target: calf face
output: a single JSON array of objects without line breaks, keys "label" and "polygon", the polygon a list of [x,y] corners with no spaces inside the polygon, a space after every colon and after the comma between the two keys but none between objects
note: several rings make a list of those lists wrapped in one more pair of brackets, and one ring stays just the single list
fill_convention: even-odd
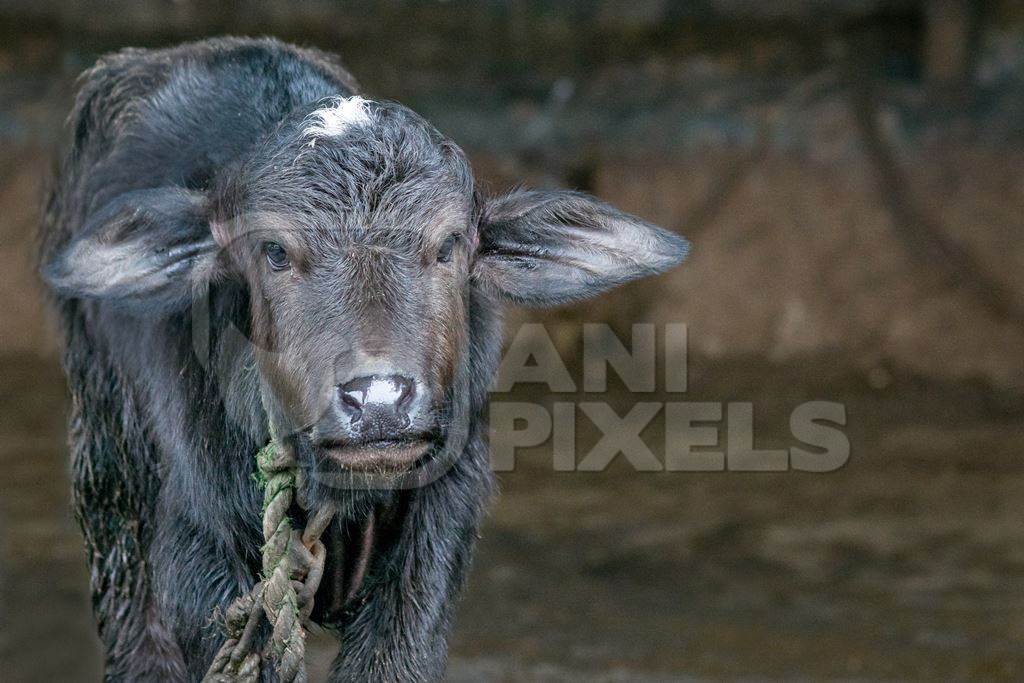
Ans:
[{"label": "calf face", "polygon": [[126,193],[91,214],[83,228],[44,271],[52,287],[67,296],[104,299],[140,315],[174,315],[187,309],[194,292],[209,286],[235,286],[245,299],[243,328],[254,347],[234,361],[257,369],[262,404],[279,433],[310,453],[317,467],[347,472],[395,473],[405,471],[450,440],[468,375],[488,375],[494,368],[466,368],[472,339],[471,306],[502,300],[524,305],[554,305],[591,296],[617,284],[666,269],[682,260],[687,247],[683,239],[579,193],[519,191],[487,199],[476,190],[470,168],[461,149],[403,106],[351,97],[323,100],[283,120],[242,162],[213,170],[209,189],[152,188]]},{"label": "calf face", "polygon": [[444,437],[452,382],[467,339],[465,295],[478,213],[469,166],[461,152],[418,118],[398,106],[373,104],[357,98],[331,100],[290,120],[214,192],[212,233],[224,250],[226,270],[244,279],[250,295],[251,337],[257,344],[257,359],[266,388],[264,401],[279,431],[302,436],[322,461],[356,471],[387,472],[405,470]]}]

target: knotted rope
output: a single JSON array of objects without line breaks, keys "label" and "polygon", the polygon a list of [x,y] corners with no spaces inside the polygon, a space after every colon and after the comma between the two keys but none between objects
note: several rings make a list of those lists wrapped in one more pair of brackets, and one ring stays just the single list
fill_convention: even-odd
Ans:
[{"label": "knotted rope", "polygon": [[[305,625],[313,606],[313,598],[322,577],[326,552],[320,537],[334,516],[334,508],[323,508],[311,514],[303,532],[293,529],[288,514],[299,486],[301,473],[292,450],[279,444],[272,431],[270,443],[257,453],[258,476],[265,489],[263,519],[262,578],[248,593],[236,599],[224,613],[224,628],[227,637],[203,679],[203,683],[257,683],[265,661],[274,662],[281,683],[304,683],[307,679],[305,663]],[[271,638],[260,652],[254,643],[256,631],[264,615],[272,626]]]}]

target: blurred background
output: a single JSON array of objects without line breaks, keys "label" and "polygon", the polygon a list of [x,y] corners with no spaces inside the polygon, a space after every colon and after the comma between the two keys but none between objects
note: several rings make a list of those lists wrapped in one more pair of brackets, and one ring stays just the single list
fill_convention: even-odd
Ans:
[{"label": "blurred background", "polygon": [[[64,423],[66,397],[54,333],[31,261],[40,202],[60,144],[76,76],[102,53],[126,46],[161,46],[215,34],[268,35],[337,52],[372,97],[397,99],[424,115],[469,153],[479,178],[495,192],[516,183],[582,189],[692,239],[693,255],[681,269],[572,308],[510,315],[510,334],[525,320],[546,322],[567,361],[578,356],[582,322],[689,324],[689,391],[682,395],[612,396],[623,412],[638,400],[752,401],[757,446],[791,445],[788,418],[794,407],[813,398],[845,404],[851,457],[836,473],[638,473],[620,460],[602,473],[554,473],[548,445],[522,452],[487,523],[453,640],[452,681],[662,681],[720,679],[1021,680],[1024,669],[1024,6],[1011,0],[707,0],[404,2],[129,0],[0,0],[0,606],[0,678],[11,681],[91,681],[101,676],[81,540],[70,514]],[[581,423],[577,450],[583,454],[600,434]],[[644,434],[655,453],[665,439],[658,419]],[[544,386],[518,392],[540,402],[552,400]]]}]

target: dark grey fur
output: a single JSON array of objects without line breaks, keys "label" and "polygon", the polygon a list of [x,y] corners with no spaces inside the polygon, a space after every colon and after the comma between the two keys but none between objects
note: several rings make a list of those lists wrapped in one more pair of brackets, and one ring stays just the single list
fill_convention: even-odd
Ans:
[{"label": "dark grey fur", "polygon": [[[521,192],[491,199],[480,196],[462,151],[412,112],[394,103],[371,103],[372,124],[330,139],[305,136],[309,113],[357,87],[333,56],[268,40],[216,39],[163,50],[127,50],[106,57],[85,74],[70,118],[73,137],[45,218],[41,259],[64,332],[64,362],[73,398],[71,424],[75,508],[87,541],[95,613],[106,654],[107,680],[197,680],[219,644],[211,614],[254,583],[259,569],[261,493],[252,478],[254,453],[267,439],[268,413],[301,455],[311,500],[332,499],[344,512],[327,539],[332,553],[316,616],[336,630],[342,644],[331,678],[338,681],[433,681],[443,676],[448,628],[491,486],[484,427],[486,388],[499,357],[501,300],[546,306],[590,296],[618,283],[663,270],[681,261],[687,246],[681,239],[580,194]],[[456,455],[441,476],[417,488],[353,490],[332,486],[320,447],[338,434],[335,387],[346,377],[378,371],[374,363],[414,375],[423,386],[425,408],[409,428],[432,436],[432,458],[447,448]],[[379,511],[380,521],[369,569],[354,601],[343,600],[345,556],[369,510]],[[273,273],[264,257],[268,235],[288,248],[289,269]],[[450,234],[451,259],[437,256]],[[452,437],[461,422],[468,431],[464,439]]]}]

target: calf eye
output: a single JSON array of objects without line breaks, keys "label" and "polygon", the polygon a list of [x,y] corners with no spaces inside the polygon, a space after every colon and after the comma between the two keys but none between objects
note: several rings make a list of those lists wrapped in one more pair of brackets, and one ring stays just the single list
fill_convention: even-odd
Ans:
[{"label": "calf eye", "polygon": [[275,242],[264,242],[262,248],[266,256],[268,262],[272,270],[279,271],[285,270],[290,266],[287,253],[281,245]]},{"label": "calf eye", "polygon": [[449,235],[438,251],[437,260],[438,263],[446,263],[451,260],[453,251],[460,237],[461,236],[456,233]]}]

